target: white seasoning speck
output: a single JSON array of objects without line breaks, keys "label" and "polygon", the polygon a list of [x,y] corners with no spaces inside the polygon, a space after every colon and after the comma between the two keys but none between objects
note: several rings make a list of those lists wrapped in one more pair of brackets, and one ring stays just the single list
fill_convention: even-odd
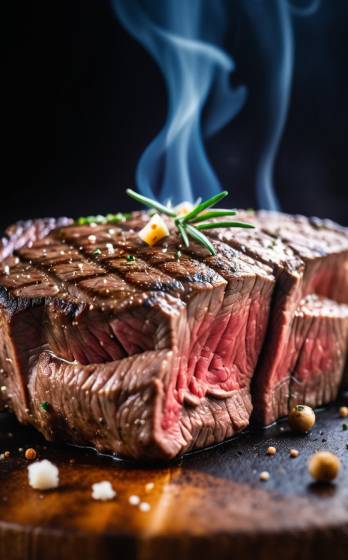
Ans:
[{"label": "white seasoning speck", "polygon": [[148,494],[150,492],[154,489],[154,485],[155,486],[153,482],[150,482],[145,485],[145,490]]},{"label": "white seasoning speck", "polygon": [[114,248],[112,244],[110,243],[106,243],[106,247],[108,252],[108,254],[114,254]]},{"label": "white seasoning speck", "polygon": [[59,471],[56,465],[45,459],[41,461],[34,463],[28,466],[28,476],[29,484],[32,488],[40,490],[45,490],[52,489],[58,487],[59,481]]},{"label": "white seasoning speck", "polygon": [[10,271],[10,269],[8,265],[6,265],[3,267],[3,271],[5,275],[9,275]]},{"label": "white seasoning speck", "polygon": [[91,243],[95,243],[97,238],[96,237],[95,235],[90,235],[89,234],[88,239]]},{"label": "white seasoning speck", "polygon": [[141,502],[139,506],[140,511],[144,512],[148,512],[151,508],[150,504],[146,502]]},{"label": "white seasoning speck", "polygon": [[136,495],[131,495],[130,497],[129,495],[128,501],[130,505],[136,506],[140,504],[140,497]]},{"label": "white seasoning speck", "polygon": [[93,484],[92,487],[92,498],[96,500],[107,501],[112,499],[116,497],[116,492],[109,481],[101,481],[101,482]]}]

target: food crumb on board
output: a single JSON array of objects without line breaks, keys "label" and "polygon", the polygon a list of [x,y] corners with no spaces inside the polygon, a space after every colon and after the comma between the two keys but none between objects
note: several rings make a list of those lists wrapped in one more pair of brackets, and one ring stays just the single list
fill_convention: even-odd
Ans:
[{"label": "food crumb on board", "polygon": [[58,487],[59,481],[59,471],[56,465],[45,459],[34,463],[28,466],[28,476],[29,484],[32,488],[40,490],[45,490],[52,489]]},{"label": "food crumb on board", "polygon": [[147,493],[151,492],[154,488],[155,484],[152,482],[150,482],[145,485],[145,490]]},{"label": "food crumb on board", "polygon": [[271,456],[275,455],[277,451],[276,447],[272,446],[269,446],[267,449],[266,454],[270,456]]},{"label": "food crumb on board", "polygon": [[141,502],[139,506],[140,511],[144,512],[148,512],[151,508],[150,504],[146,502]]},{"label": "food crumb on board", "polygon": [[297,458],[299,455],[299,451],[296,449],[291,449],[289,452],[290,457],[293,458]]},{"label": "food crumb on board", "polygon": [[140,497],[136,495],[130,495],[128,499],[129,504],[136,506],[140,504]]},{"label": "food crumb on board", "polygon": [[268,481],[270,477],[270,475],[268,471],[262,471],[259,476],[259,479],[262,481]]},{"label": "food crumb on board", "polygon": [[3,453],[5,459],[8,459],[11,455],[10,451],[5,451],[4,454]]},{"label": "food crumb on board", "polygon": [[98,483],[94,483],[92,486],[92,498],[96,500],[106,501],[111,500],[116,497],[116,492],[113,488],[110,482],[111,481],[102,481]]},{"label": "food crumb on board", "polygon": [[27,448],[25,452],[25,458],[28,460],[35,460],[37,455],[36,450],[32,448]]}]

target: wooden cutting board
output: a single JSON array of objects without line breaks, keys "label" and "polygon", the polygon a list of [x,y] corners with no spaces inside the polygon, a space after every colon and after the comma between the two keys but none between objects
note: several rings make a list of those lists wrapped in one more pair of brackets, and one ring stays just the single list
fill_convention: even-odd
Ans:
[{"label": "wooden cutting board", "polygon": [[[0,558],[5,560],[73,560],[135,559],[139,560],[250,559],[256,560],[343,559],[348,559],[348,433],[335,405],[317,414],[317,424],[309,436],[293,436],[284,422],[263,432],[251,432],[207,451],[190,455],[171,466],[144,468],[98,455],[93,451],[47,444],[35,431],[21,427],[7,414],[0,417],[0,452],[10,451],[11,457],[0,461]],[[43,493],[30,489],[27,480],[27,462],[19,448],[35,447],[39,458],[48,458],[59,466],[61,485],[58,490]],[[337,454],[342,462],[342,472],[334,484],[322,485],[312,483],[307,472],[308,457],[318,449],[328,449]],[[117,498],[109,502],[97,502],[91,498],[91,484],[102,480],[110,480],[117,491]],[[128,502],[129,495],[136,495],[151,506],[149,511],[142,511]],[[268,445],[276,445],[278,452],[273,458],[265,455]],[[260,482],[259,473],[266,469],[271,475],[268,482]],[[297,448],[301,453],[295,460],[289,457],[289,448]],[[146,491],[147,483],[155,483],[152,491]]]}]

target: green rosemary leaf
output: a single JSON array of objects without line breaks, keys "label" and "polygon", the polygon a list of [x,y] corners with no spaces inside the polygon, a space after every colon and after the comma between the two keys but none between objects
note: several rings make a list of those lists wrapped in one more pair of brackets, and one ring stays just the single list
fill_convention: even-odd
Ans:
[{"label": "green rosemary leaf", "polygon": [[228,191],[222,191],[222,192],[210,198],[194,207],[191,212],[190,212],[184,216],[183,221],[187,223],[195,217],[204,210],[209,207],[213,206],[228,195]]},{"label": "green rosemary leaf", "polygon": [[213,222],[201,223],[197,224],[197,229],[202,230],[210,229],[223,228],[230,228],[234,227],[243,228],[255,228],[255,226],[254,225],[242,222],[232,222],[226,221],[228,222]]},{"label": "green rosemary leaf", "polygon": [[164,214],[165,214],[171,217],[176,217],[176,216],[175,212],[166,206],[151,199],[139,194],[131,189],[127,189],[126,192],[129,196],[138,202],[148,207],[153,208]]},{"label": "green rosemary leaf", "polygon": [[189,247],[189,240],[185,229],[181,223],[179,222],[176,223],[176,224],[180,234],[186,247]]},{"label": "green rosemary leaf", "polygon": [[216,252],[212,244],[208,238],[197,229],[193,226],[187,224],[186,226],[186,230],[188,234],[189,235],[194,239],[207,248],[212,255],[215,256]]},{"label": "green rosemary leaf", "polygon": [[237,212],[233,210],[214,210],[216,211],[207,212],[190,220],[190,223],[196,223],[215,218],[220,217],[228,216],[232,216],[236,215]]}]

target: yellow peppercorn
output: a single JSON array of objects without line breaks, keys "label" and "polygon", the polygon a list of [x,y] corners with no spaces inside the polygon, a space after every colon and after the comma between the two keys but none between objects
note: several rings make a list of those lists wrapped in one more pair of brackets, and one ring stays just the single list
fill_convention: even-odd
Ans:
[{"label": "yellow peppercorn", "polygon": [[299,451],[295,449],[291,449],[289,453],[290,457],[293,458],[297,458],[299,455]]},{"label": "yellow peppercorn", "polygon": [[270,456],[271,456],[275,455],[277,451],[276,447],[272,446],[271,446],[267,448],[266,454]]},{"label": "yellow peppercorn", "polygon": [[336,478],[340,470],[341,465],[340,461],[337,456],[330,452],[321,451],[323,452],[318,452],[311,456],[309,460],[308,467],[310,475],[318,482],[330,482]]},{"label": "yellow peppercorn", "polygon": [[347,406],[343,406],[339,408],[339,413],[340,417],[344,418],[348,417],[348,408]]},{"label": "yellow peppercorn", "polygon": [[259,479],[264,482],[269,480],[270,476],[269,472],[267,471],[262,471],[259,476]]},{"label": "yellow peppercorn", "polygon": [[314,426],[315,422],[315,414],[313,410],[309,406],[303,405],[297,405],[293,407],[288,416],[288,423],[291,429],[296,432],[301,433],[305,433],[309,431]]}]

